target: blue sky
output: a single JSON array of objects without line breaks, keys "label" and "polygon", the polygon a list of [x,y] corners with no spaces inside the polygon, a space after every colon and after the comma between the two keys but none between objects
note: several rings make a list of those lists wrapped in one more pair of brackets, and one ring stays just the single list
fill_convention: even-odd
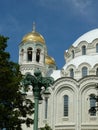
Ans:
[{"label": "blue sky", "polygon": [[18,62],[18,46],[22,39],[24,35],[32,31],[33,22],[37,23],[36,24],[36,31],[40,33],[45,39],[48,50],[48,54],[54,58],[57,64],[58,68],[62,68],[65,64],[64,55],[65,50],[67,50],[73,43],[78,38],[83,34],[93,29],[98,28],[98,0],[0,0],[0,34],[6,36],[7,36],[11,39],[8,40],[8,46],[7,50],[10,54],[11,56],[11,60],[15,62]]}]

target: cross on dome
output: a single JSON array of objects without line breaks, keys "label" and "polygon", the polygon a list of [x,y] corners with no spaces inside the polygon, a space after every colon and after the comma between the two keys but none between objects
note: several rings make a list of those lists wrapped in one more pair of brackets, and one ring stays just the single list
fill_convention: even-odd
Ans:
[{"label": "cross on dome", "polygon": [[33,23],[33,31],[34,33],[36,29],[36,25],[34,21]]}]

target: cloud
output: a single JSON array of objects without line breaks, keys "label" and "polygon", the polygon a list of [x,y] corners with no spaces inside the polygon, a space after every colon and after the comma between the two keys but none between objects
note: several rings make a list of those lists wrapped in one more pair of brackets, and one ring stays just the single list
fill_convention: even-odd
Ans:
[{"label": "cloud", "polygon": [[65,8],[66,2],[66,0],[38,0],[39,2],[38,1],[39,6],[41,6],[48,9],[58,11],[56,10],[61,10],[61,11]]},{"label": "cloud", "polygon": [[90,24],[95,25],[97,24],[98,26],[97,21],[98,23],[98,16],[96,12],[97,12],[97,8],[98,2],[97,0],[93,1],[95,0],[65,0],[67,1],[67,5],[68,5],[70,9],[71,7],[71,13],[72,13],[74,17],[79,16],[77,17],[81,19],[82,17],[82,20]]},{"label": "cloud", "polygon": [[92,1],[90,0],[81,0],[83,1],[79,0],[72,0],[73,4],[77,7],[81,8],[82,6],[84,8],[89,6],[90,4],[91,6]]},{"label": "cloud", "polygon": [[93,5],[94,1],[92,0],[37,0],[38,5],[40,6],[48,9],[58,11],[56,10],[60,11],[64,11],[62,12],[67,11],[68,11],[69,9],[70,13],[74,14],[72,13],[77,14],[84,16],[93,15],[94,11],[93,12],[94,9],[92,5]]},{"label": "cloud", "polygon": [[89,15],[87,14],[91,13],[91,9],[90,11],[92,4],[92,0],[71,0],[74,7],[77,11],[83,15]]}]

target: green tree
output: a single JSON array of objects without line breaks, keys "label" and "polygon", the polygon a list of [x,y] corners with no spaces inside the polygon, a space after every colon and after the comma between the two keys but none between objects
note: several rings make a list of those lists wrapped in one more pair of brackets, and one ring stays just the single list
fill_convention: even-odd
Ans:
[{"label": "green tree", "polygon": [[19,91],[21,88],[20,82],[22,81],[22,75],[20,71],[19,70],[19,66],[18,64],[11,61],[10,60],[10,55],[7,51],[6,53],[7,43],[8,38],[0,35],[0,129],[5,128],[8,130],[20,130],[22,129],[21,125],[24,124],[26,124],[28,128],[33,122],[33,119],[29,118],[34,112],[34,105],[31,100],[27,99],[27,97],[26,95],[22,95],[20,91]]},{"label": "green tree", "polygon": [[41,130],[52,130],[52,128],[47,124],[44,125],[46,126],[39,129]]}]

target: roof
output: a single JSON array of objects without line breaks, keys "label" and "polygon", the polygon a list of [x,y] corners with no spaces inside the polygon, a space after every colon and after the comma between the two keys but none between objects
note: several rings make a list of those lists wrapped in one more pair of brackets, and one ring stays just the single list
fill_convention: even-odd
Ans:
[{"label": "roof", "polygon": [[24,36],[22,40],[22,43],[27,43],[27,41],[39,42],[43,44],[45,44],[45,42],[44,38],[40,33],[33,31],[29,33]]},{"label": "roof", "polygon": [[86,55],[82,56],[84,55],[77,57],[66,64],[65,65],[63,68],[64,68],[64,71],[68,66],[73,65],[77,68],[79,68],[77,67],[83,63],[87,63],[88,64],[92,67],[97,64],[98,64],[98,54],[94,53],[96,54],[88,55]]},{"label": "roof", "polygon": [[54,78],[54,80],[56,80],[61,77],[60,72],[62,71],[58,70],[53,70],[53,72],[50,76]]},{"label": "roof", "polygon": [[74,47],[76,47],[80,42],[85,41],[89,43],[90,43],[97,38],[98,38],[98,28],[95,29],[90,31],[84,34],[77,39],[73,44]]}]

